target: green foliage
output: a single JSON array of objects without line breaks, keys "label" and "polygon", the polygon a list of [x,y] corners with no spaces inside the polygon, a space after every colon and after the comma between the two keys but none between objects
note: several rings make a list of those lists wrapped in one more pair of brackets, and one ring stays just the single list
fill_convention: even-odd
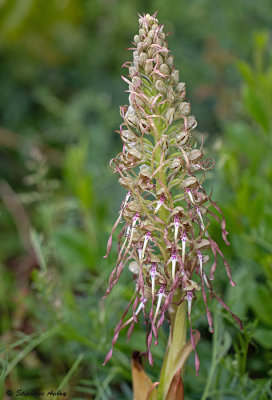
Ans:
[{"label": "green foliage", "polygon": [[[272,249],[271,245],[272,241],[271,229],[272,223],[271,215],[272,171],[270,162],[272,147],[272,124],[271,115],[272,93],[271,79],[272,65],[271,50],[268,46],[269,33],[259,33],[255,35],[254,52],[254,65],[239,61],[237,65],[244,79],[242,94],[241,113],[238,117],[236,122],[226,124],[226,131],[225,138],[220,150],[222,161],[220,176],[222,185],[218,188],[220,193],[225,200],[225,212],[230,224],[232,248],[231,253],[235,267],[235,275],[238,293],[235,298],[229,290],[229,300],[232,304],[232,309],[241,315],[256,320],[256,325],[251,337],[259,344],[258,351],[263,355],[264,365],[256,364],[257,354],[253,358],[249,366],[254,368],[254,362],[259,374],[261,369],[267,376],[271,375],[271,360],[272,338],[271,334],[272,316],[271,298],[272,294],[272,268],[271,257]],[[265,349],[269,349],[268,353],[264,356]]]}]

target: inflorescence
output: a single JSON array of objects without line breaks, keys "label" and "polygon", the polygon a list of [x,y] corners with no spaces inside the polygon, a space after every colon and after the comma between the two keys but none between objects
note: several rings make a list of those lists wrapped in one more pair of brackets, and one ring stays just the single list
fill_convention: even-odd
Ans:
[{"label": "inflorescence", "polygon": [[[111,349],[106,357],[105,362],[109,360],[121,329],[128,326],[128,338],[142,312],[148,325],[147,340],[147,351],[150,364],[154,363],[150,350],[152,341],[158,342],[158,329],[163,323],[167,312],[171,312],[171,306],[176,301],[187,302],[192,344],[195,349],[191,320],[191,307],[197,292],[201,292],[206,308],[210,331],[213,332],[212,317],[207,305],[206,291],[215,296],[226,309],[230,311],[220,298],[214,292],[211,285],[217,266],[217,256],[222,257],[231,285],[236,286],[231,277],[230,267],[218,245],[209,234],[209,216],[220,222],[224,241],[228,246],[224,215],[204,189],[205,172],[214,166],[212,159],[203,159],[202,148],[198,148],[192,132],[197,125],[195,117],[190,114],[191,108],[186,96],[186,87],[184,82],[180,82],[179,71],[175,69],[173,56],[168,48],[162,25],[157,24],[156,13],[152,16],[146,15],[139,17],[140,29],[133,42],[133,61],[124,63],[123,67],[127,67],[129,72],[127,77],[121,76],[128,85],[129,105],[119,107],[123,121],[118,132],[123,142],[122,151],[111,162],[112,169],[119,174],[119,183],[128,191],[109,239],[106,258],[112,246],[112,236],[119,224],[123,223],[119,238],[117,262],[110,276],[106,296],[110,293],[128,263],[136,282],[135,292],[115,330]],[[214,256],[208,273],[206,265],[209,261],[209,253]],[[199,361],[195,351],[196,369],[199,369]],[[131,316],[125,319],[132,303]],[[211,209],[216,209],[220,216],[214,213]],[[231,313],[240,325],[240,320]]]}]

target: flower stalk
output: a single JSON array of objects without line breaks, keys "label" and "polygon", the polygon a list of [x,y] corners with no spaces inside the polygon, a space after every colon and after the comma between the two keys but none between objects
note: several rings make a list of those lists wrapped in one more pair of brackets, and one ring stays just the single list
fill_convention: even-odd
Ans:
[{"label": "flower stalk", "polygon": [[[192,305],[200,292],[205,303],[210,331],[213,331],[211,314],[208,308],[206,292],[214,294],[211,282],[216,271],[218,255],[222,258],[231,284],[235,285],[231,278],[230,267],[217,243],[211,237],[208,229],[210,216],[221,223],[223,241],[228,245],[225,220],[221,210],[204,189],[205,173],[215,164],[210,160],[203,159],[202,147],[199,148],[193,132],[197,125],[195,117],[191,115],[191,107],[186,95],[186,84],[180,81],[179,72],[174,66],[174,59],[168,47],[163,26],[158,24],[156,13],[152,16],[144,15],[139,18],[139,32],[133,39],[133,62],[126,62],[123,66],[128,69],[128,76],[121,76],[128,85],[129,105],[119,107],[123,120],[118,131],[123,142],[122,150],[110,163],[113,171],[119,175],[119,182],[128,192],[121,206],[120,212],[109,239],[106,258],[112,246],[112,237],[119,224],[124,224],[119,235],[118,255],[116,264],[110,276],[106,296],[118,281],[123,270],[127,265],[132,272],[136,285],[134,294],[115,330],[112,346],[105,359],[105,364],[111,358],[113,347],[118,338],[120,330],[128,326],[128,338],[142,314],[147,324],[147,358],[152,366],[151,344],[158,344],[158,332],[166,317],[170,322],[169,341],[161,373],[160,382],[155,392],[158,399],[170,399],[170,393],[181,393],[181,383],[178,372],[184,370],[184,364],[191,351],[195,351],[195,363],[197,375],[199,368],[199,360],[195,349],[200,334],[192,330],[191,313]],[[190,342],[186,343],[186,324],[188,318],[190,329]],[[209,255],[213,254],[213,261],[209,268]],[[220,298],[221,305],[228,309]],[[216,210],[220,217],[211,210]],[[178,386],[173,386],[174,379]]]}]

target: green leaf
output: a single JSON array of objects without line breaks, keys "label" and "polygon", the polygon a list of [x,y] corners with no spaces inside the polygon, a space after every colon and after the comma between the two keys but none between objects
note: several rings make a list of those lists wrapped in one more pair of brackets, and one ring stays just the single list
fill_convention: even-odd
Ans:
[{"label": "green leaf", "polygon": [[259,344],[268,349],[272,349],[272,329],[259,328],[254,332],[253,337]]},{"label": "green leaf", "polygon": [[236,64],[242,76],[246,82],[250,85],[254,85],[254,75],[251,67],[246,62],[242,61],[238,61]]},{"label": "green leaf", "polygon": [[256,285],[252,287],[252,294],[250,298],[250,304],[259,319],[263,322],[272,327],[272,305],[271,301],[272,295],[271,291],[268,287],[263,284],[256,284]]},{"label": "green leaf", "polygon": [[245,88],[244,93],[244,102],[247,109],[253,119],[263,128],[265,132],[269,132],[269,117],[266,112],[265,106],[261,100],[258,95],[254,90],[249,88]]},{"label": "green leaf", "polygon": [[[158,399],[163,398],[164,399],[167,394],[174,378],[178,371],[183,371],[185,366],[186,361],[189,356],[193,350],[192,344],[190,339],[186,344],[186,318],[187,320],[186,305],[184,301],[177,309],[176,315],[174,320],[172,323],[173,331],[170,335],[168,346],[164,361],[161,372],[160,383],[158,389]],[[197,330],[194,335],[195,346],[200,339],[200,334]],[[178,390],[180,393],[180,389],[176,388],[175,390]],[[175,385],[179,385],[176,381]]]}]

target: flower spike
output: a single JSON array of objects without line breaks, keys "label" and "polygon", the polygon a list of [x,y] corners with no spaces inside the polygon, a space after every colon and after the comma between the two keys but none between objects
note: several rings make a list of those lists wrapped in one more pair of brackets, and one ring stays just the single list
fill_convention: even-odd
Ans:
[{"label": "flower spike", "polygon": [[[212,168],[212,162],[203,158],[203,143],[199,145],[193,132],[197,125],[197,121],[191,113],[191,106],[186,97],[186,84],[181,81],[179,72],[174,66],[174,58],[169,49],[163,27],[158,21],[157,12],[152,15],[147,14],[139,15],[139,32],[134,36],[132,49],[133,59],[123,64],[129,74],[121,77],[127,85],[128,104],[120,107],[120,114],[123,121],[118,132],[123,143],[119,153],[110,163],[113,170],[119,177],[119,183],[127,192],[108,240],[106,258],[111,250],[113,234],[123,222],[118,238],[118,252],[116,264],[110,275],[106,296],[118,282],[127,263],[131,261],[134,281],[136,281],[135,294],[114,332],[112,347],[106,358],[106,362],[111,358],[113,347],[118,337],[120,330],[128,326],[128,338],[142,311],[145,315],[147,329],[147,351],[149,362],[153,363],[151,345],[154,337],[157,344],[159,337],[159,329],[165,320],[165,316],[177,310],[177,302],[187,304],[192,346],[195,352],[195,364],[198,373],[199,364],[191,321],[191,313],[196,289],[202,296],[205,304],[208,323],[212,332],[212,317],[207,305],[206,289],[213,296],[228,310],[228,306],[214,293],[210,280],[214,278],[219,256],[223,261],[231,286],[235,285],[231,277],[230,267],[218,245],[207,231],[210,219],[214,219],[220,224],[225,244],[230,244],[227,240],[226,222],[221,209],[204,190],[205,171]],[[208,274],[205,264],[209,259],[208,254],[213,256]],[[132,313],[125,323],[124,318],[132,304]],[[240,319],[232,314],[239,324]]]}]

